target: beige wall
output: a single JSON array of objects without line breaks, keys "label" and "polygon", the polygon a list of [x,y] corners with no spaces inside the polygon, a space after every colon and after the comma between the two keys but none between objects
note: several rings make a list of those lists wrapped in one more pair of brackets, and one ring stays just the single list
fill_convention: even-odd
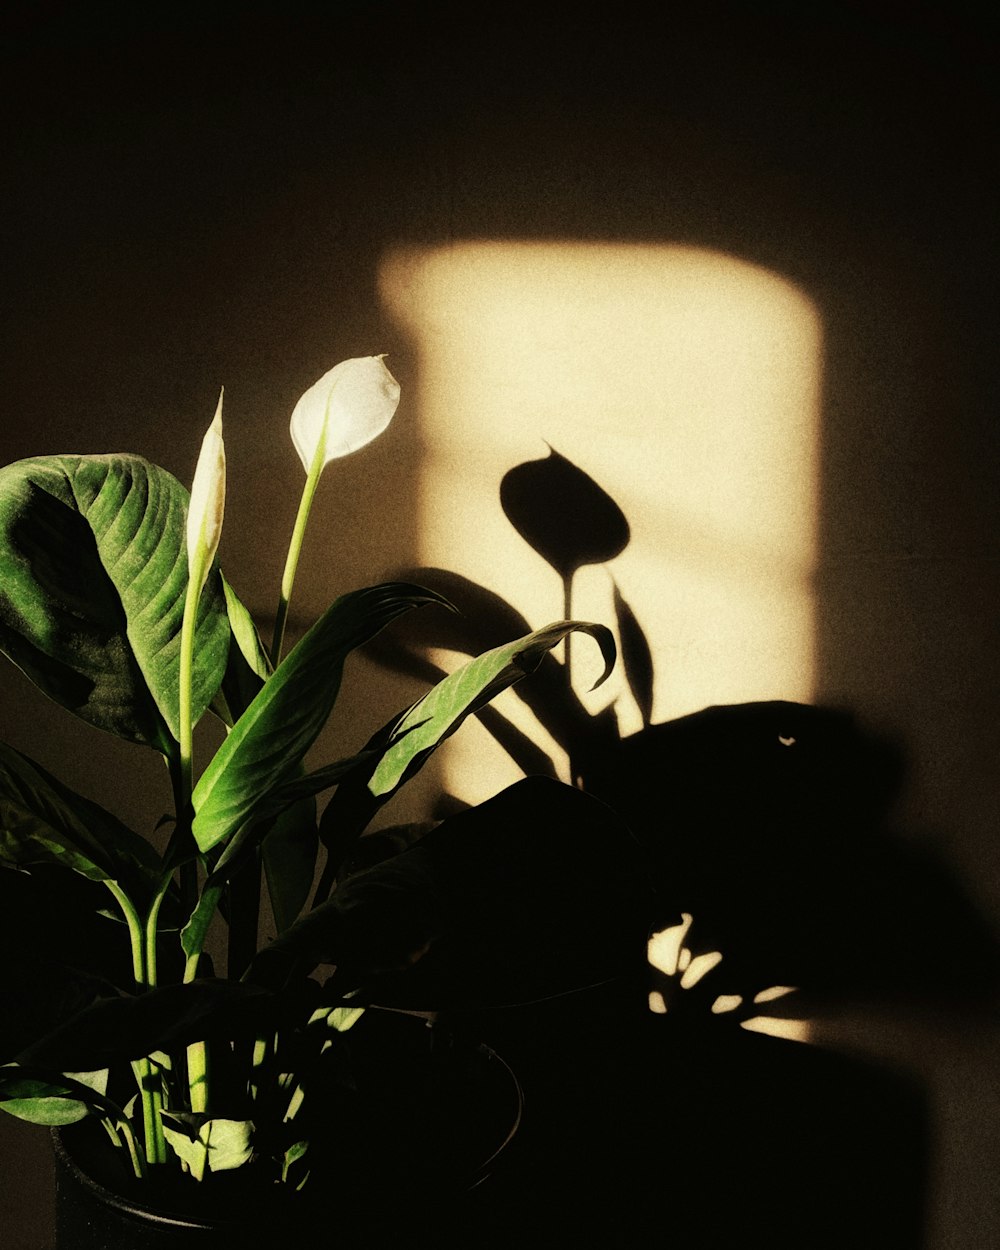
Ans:
[{"label": "beige wall", "polygon": [[[297,394],[340,357],[386,350],[405,391],[397,420],[384,438],[331,473],[319,499],[295,603],[295,627],[313,619],[335,591],[419,562],[440,563],[494,583],[536,625],[561,613],[558,589],[529,549],[511,544],[496,503],[497,474],[553,444],[619,497],[635,528],[633,548],[615,569],[659,649],[658,718],[714,701],[783,696],[842,702],[906,742],[913,765],[903,824],[939,847],[983,910],[1000,918],[997,761],[995,306],[987,176],[986,75],[974,31],[957,16],[912,18],[901,28],[855,7],[791,22],[687,15],[672,5],[652,24],[619,12],[584,26],[574,9],[466,18],[443,5],[347,5],[336,22],[271,16],[266,5],[238,18],[150,18],[139,27],[98,28],[79,18],[25,20],[8,53],[9,174],[1,459],[64,451],[137,450],[187,479],[220,384],[226,386],[231,489],[223,556],[229,576],[261,615],[271,608],[301,472],[283,431]],[[1000,1237],[996,1187],[983,1161],[997,1158],[995,1037],[981,1021],[863,1017],[826,1026],[839,1040],[890,1056],[925,1075],[937,1119],[929,1250],[978,1250]],[[5,670],[0,732],[144,828],[167,799],[156,762],[71,725]],[[358,668],[327,750],[357,741],[417,688],[370,690]],[[607,584],[594,574],[581,590],[591,614],[607,610]],[[430,801],[439,772],[417,791],[411,810]],[[536,379],[545,350],[558,358],[551,377]]]}]

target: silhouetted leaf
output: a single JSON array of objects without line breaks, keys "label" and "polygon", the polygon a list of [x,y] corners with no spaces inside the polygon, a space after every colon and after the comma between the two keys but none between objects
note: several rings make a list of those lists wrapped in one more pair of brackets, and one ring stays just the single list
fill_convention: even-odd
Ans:
[{"label": "silhouetted leaf", "polygon": [[207,979],[150,990],[138,996],[98,1000],[61,1024],[18,1056],[18,1061],[27,1065],[51,1067],[57,1071],[98,1069],[199,1040],[214,1029],[245,1020],[244,1012],[265,1004],[260,988],[232,981]]},{"label": "silhouetted leaf", "polygon": [[120,991],[107,981],[52,958],[37,958],[17,946],[5,948],[5,957],[0,967],[0,1062],[7,1062],[54,1029],[64,1020],[75,1015],[100,998],[116,997]]},{"label": "silhouetted leaf", "polygon": [[628,544],[630,532],[627,520],[615,501],[588,475],[556,451],[551,449],[547,458],[518,465],[506,473],[500,484],[500,498],[505,514],[519,534],[566,580],[582,566],[607,562],[621,553]]},{"label": "silhouetted leaf", "polygon": [[641,969],[654,902],[644,856],[625,824],[604,804],[569,786],[542,777],[520,781],[490,800],[444,821],[401,855],[340,882],[335,893],[257,956],[252,974],[264,984],[279,986],[292,971],[308,971],[319,962],[337,963],[338,979],[365,984],[375,1001],[423,1009],[504,1005],[563,993]]},{"label": "silhouetted leaf", "polygon": [[649,726],[651,722],[654,692],[653,684],[654,672],[651,650],[645,635],[631,607],[622,596],[618,585],[614,582],[614,601],[623,665],[629,686],[641,714],[643,726]]}]

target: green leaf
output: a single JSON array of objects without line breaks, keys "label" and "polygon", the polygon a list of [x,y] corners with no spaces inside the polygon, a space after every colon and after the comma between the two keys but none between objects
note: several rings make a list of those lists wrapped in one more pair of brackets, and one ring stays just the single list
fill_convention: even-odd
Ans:
[{"label": "green leaf", "polygon": [[333,1008],[327,1016],[327,1023],[334,1030],[341,1033],[349,1031],[361,1018],[365,1012],[365,1007],[342,1006]]},{"label": "green leaf", "polygon": [[563,621],[551,624],[522,638],[486,652],[465,664],[440,682],[402,716],[392,731],[388,744],[368,783],[369,793],[383,802],[423,765],[428,756],[472,714],[537,667],[548,652],[572,632],[583,632],[598,642],[606,667],[594,688],[606,680],[614,665],[616,650],[612,632],[601,624],[575,621]]},{"label": "green leaf", "polygon": [[213,1118],[197,1113],[162,1111],[161,1118],[165,1137],[179,1158],[187,1164],[197,1179],[203,1178],[206,1162],[209,1171],[223,1171],[236,1169],[248,1162],[252,1155],[253,1122],[248,1120],[239,1121],[225,1118]]},{"label": "green leaf", "polygon": [[201,955],[208,930],[223,893],[225,881],[231,873],[236,871],[238,865],[234,860],[229,874],[221,877],[218,884],[208,881],[204,884],[196,905],[180,934],[181,946],[185,956]]},{"label": "green leaf", "polygon": [[40,1082],[24,1082],[26,1088],[38,1088],[41,1092],[20,1097],[12,1097],[0,1102],[0,1109],[24,1121],[45,1126],[64,1126],[78,1122],[91,1114],[91,1109],[84,1103],[74,1099],[57,1087]]},{"label": "green leaf", "polygon": [[222,575],[222,583],[230,626],[240,652],[249,668],[262,682],[267,680],[273,670],[268,656],[261,641],[250,612],[240,600],[227,580]]},{"label": "green leaf", "polygon": [[315,799],[310,797],[299,801],[279,815],[262,842],[262,856],[266,882],[276,929],[279,934],[295,921],[305,904],[313,884],[319,843]]},{"label": "green leaf", "polygon": [[220,574],[233,640],[237,646],[230,645],[226,668],[220,688],[210,708],[225,724],[232,727],[254,699],[273,669],[250,614],[224,576]]},{"label": "green leaf", "polygon": [[347,655],[409,609],[433,603],[448,604],[441,596],[406,583],[390,583],[349,593],[336,600],[277,668],[234,727],[199,780],[192,797],[195,814],[193,833],[202,853],[228,839],[248,821],[265,798],[294,772],[322,729],[335,703]]},{"label": "green leaf", "polygon": [[[208,930],[226,884],[240,868],[253,848],[270,834],[274,818],[333,785],[357,769],[359,763],[371,757],[369,753],[363,752],[356,756],[328,765],[307,774],[297,775],[280,785],[262,800],[254,814],[228,841],[203,887],[197,903],[181,933],[181,946],[187,956],[201,953]],[[311,887],[313,872],[306,873],[307,846],[294,847],[295,867],[281,869],[280,852],[276,847],[269,871],[287,873],[277,887],[284,897],[275,905],[275,916],[279,923],[279,934],[291,922],[288,918],[293,909],[296,915],[301,911],[301,902],[296,908],[296,898]],[[318,846],[312,850],[313,864]],[[299,836],[305,841],[307,836],[300,831]]]},{"label": "green leaf", "polygon": [[[0,647],[46,694],[88,722],[134,742],[151,745],[171,755],[178,735],[179,640],[187,578],[185,528],[188,493],[171,474],[139,457],[128,455],[80,456],[65,455],[22,460],[0,470]],[[221,683],[229,644],[229,628],[218,571],[214,569],[200,603],[196,639],[193,710],[199,718]]]},{"label": "green leaf", "polygon": [[17,869],[38,864],[54,864],[66,867],[96,881],[117,881],[135,903],[151,899],[160,878],[160,862],[153,848],[99,805],[73,792],[26,756],[0,742],[0,862]]},{"label": "green leaf", "polygon": [[594,689],[606,679],[615,663],[616,649],[612,632],[601,624],[563,620],[479,655],[443,679],[407,711],[385,725],[367,742],[365,750],[379,760],[365,785],[363,775],[347,778],[327,805],[320,823],[320,837],[328,852],[316,899],[325,899],[352,846],[379,808],[410,778],[416,774],[436,748],[460,727],[467,717],[482,710],[498,694],[538,668],[548,652],[572,631],[588,633],[599,644],[606,666]]},{"label": "green leaf", "polygon": [[[62,1078],[48,1079],[26,1073],[15,1065],[0,1069],[0,1108],[18,1118],[32,1123],[49,1126],[63,1126],[78,1122],[98,1109],[103,1109],[103,1095],[107,1092],[108,1070],[79,1073],[68,1073]],[[91,1101],[88,1095],[90,1089],[102,1099]]]}]

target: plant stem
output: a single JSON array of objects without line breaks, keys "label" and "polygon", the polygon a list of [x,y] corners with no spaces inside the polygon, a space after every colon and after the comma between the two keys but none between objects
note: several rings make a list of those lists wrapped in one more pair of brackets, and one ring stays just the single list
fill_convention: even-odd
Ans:
[{"label": "plant stem", "polygon": [[121,1149],[123,1135],[130,1155],[134,1173],[138,1179],[142,1179],[145,1174],[145,1170],[134,1134],[128,1121],[124,1119],[113,1120],[109,1117],[103,1117],[101,1122],[116,1148]]},{"label": "plant stem", "polygon": [[187,587],[181,630],[179,664],[179,749],[178,778],[175,797],[178,822],[184,821],[189,818],[193,773],[193,736],[192,697],[194,642],[198,603],[200,596],[200,588],[195,580],[189,579]]},{"label": "plant stem", "polygon": [[146,1161],[151,1164],[164,1164],[167,1158],[166,1145],[160,1114],[162,1107],[162,1092],[159,1086],[159,1076],[149,1058],[145,1056],[133,1061],[133,1069],[140,1094],[142,1109]]},{"label": "plant stem", "polygon": [[[194,641],[198,602],[201,594],[200,579],[190,575],[190,570],[182,622],[179,664],[179,759],[176,801],[178,822],[189,822],[191,818],[191,799],[193,787],[193,711],[192,696]],[[207,1049],[203,1040],[187,1046],[188,1080],[191,1108],[195,1112],[206,1112],[208,1103],[208,1072]],[[196,975],[198,956],[189,956],[184,976],[185,983],[193,979],[192,970]],[[187,877],[185,895],[191,892],[190,873]]]},{"label": "plant stem", "polygon": [[302,492],[285,562],[270,654],[272,665],[276,668],[279,663],[291,596],[305,532],[315,493],[325,463],[325,437],[319,440]]},{"label": "plant stem", "polygon": [[145,923],[145,983],[154,988],[157,984],[157,930],[158,914],[170,883],[170,876],[166,875],[151,904]]},{"label": "plant stem", "polygon": [[207,1113],[208,1109],[209,1077],[207,1044],[203,1041],[192,1043],[187,1047],[188,1081],[192,1113]]},{"label": "plant stem", "polygon": [[[563,580],[563,620],[572,620],[572,573],[568,573]],[[567,689],[572,692],[571,640],[573,634],[569,633],[565,636],[564,645],[565,676]]]},{"label": "plant stem", "polygon": [[[166,1148],[159,1113],[162,1103],[162,1094],[149,1059],[145,1057],[135,1061],[133,1066],[137,1081],[142,1108],[147,1162],[156,1164],[166,1161]],[[137,910],[129,897],[116,882],[108,880],[104,883],[119,903],[129,930],[135,980],[139,986],[149,987],[155,984],[155,954],[149,944],[150,926],[142,924]],[[162,897],[161,893],[151,910],[151,924],[154,948],[156,916]]]},{"label": "plant stem", "polygon": [[127,1120],[121,1120],[117,1126],[121,1131],[125,1139],[132,1163],[133,1169],[137,1178],[142,1179],[145,1174],[145,1169],[135,1136],[131,1126]]},{"label": "plant stem", "polygon": [[129,897],[116,881],[106,879],[104,883],[117,901],[125,919],[129,932],[134,978],[137,985],[144,986],[146,982],[145,932],[137,910]]}]

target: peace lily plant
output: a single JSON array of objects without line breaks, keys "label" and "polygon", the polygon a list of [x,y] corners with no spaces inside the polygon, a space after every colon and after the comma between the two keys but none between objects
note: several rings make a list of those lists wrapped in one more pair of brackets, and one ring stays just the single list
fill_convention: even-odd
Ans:
[{"label": "peace lily plant", "polygon": [[[0,1042],[0,1107],[22,1119],[57,1127],[96,1117],[137,1178],[186,1173],[197,1181],[250,1164],[273,1181],[300,1189],[309,1176],[311,1142],[322,1126],[309,1116],[310,1092],[324,1063],[336,1066],[343,1038],[365,1009],[350,978],[310,976],[343,933],[344,903],[337,881],[352,843],[379,810],[462,722],[526,673],[575,629],[595,638],[610,668],[615,646],[603,626],[564,620],[484,653],[452,673],[384,726],[365,727],[355,755],[316,768],[305,759],[335,707],[346,658],[393,620],[416,609],[451,610],[442,596],[407,583],[382,584],[341,594],[287,654],[283,654],[288,609],[312,502],[323,471],[332,460],[360,449],[387,428],[398,406],[399,386],[379,356],[343,361],[322,378],[295,405],[290,431],[306,477],[280,589],[273,637],[268,647],[217,563],[227,493],[222,398],[201,447],[190,495],[170,473],[136,455],[50,455],[18,461],[0,470],[0,648],[42,692],[91,725],[161,754],[169,774],[173,809],[155,846],[12,746],[0,744],[0,879],[26,917],[17,952],[8,950]],[[195,760],[194,727],[209,711],[226,727],[217,750],[205,761]],[[217,914],[228,924],[228,975],[217,976],[204,947]],[[279,938],[257,950],[262,880]],[[46,930],[45,907],[59,913],[59,934]],[[321,820],[316,798],[338,787]],[[312,894],[320,855],[326,856],[317,890]]]}]

